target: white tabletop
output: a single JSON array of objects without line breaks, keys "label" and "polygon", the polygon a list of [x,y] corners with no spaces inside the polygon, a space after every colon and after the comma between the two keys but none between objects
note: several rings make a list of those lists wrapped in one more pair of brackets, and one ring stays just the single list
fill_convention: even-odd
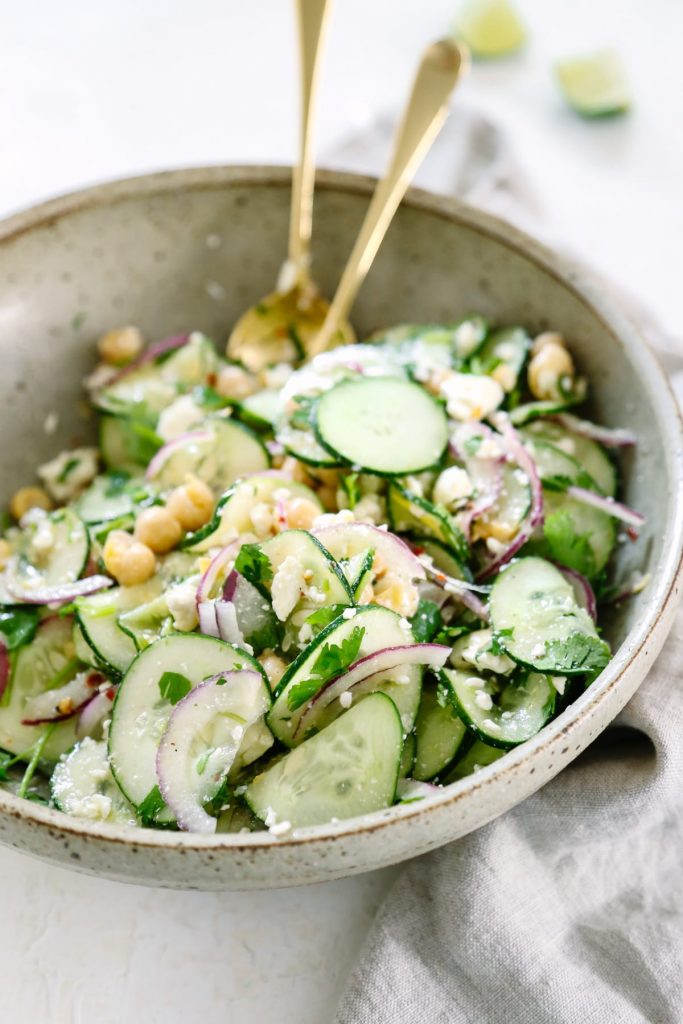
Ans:
[{"label": "white tabletop", "polygon": [[[40,0],[21,5],[4,0],[0,52],[0,214],[99,180],[172,166],[229,162],[282,162],[293,157],[295,124],[294,36],[289,5],[282,0],[241,3],[222,0],[120,0],[116,3]],[[200,1021],[204,1024],[314,1024],[327,1020],[374,911],[393,878],[393,870],[307,889],[258,894],[203,895],[138,888],[82,877],[0,849],[0,968],[6,1019],[16,1024],[97,1024]],[[682,6],[671,0],[575,0],[569,3],[519,0],[534,34],[524,57],[478,67],[462,88],[463,101],[497,119],[517,143],[517,156],[555,227],[568,244],[647,302],[671,334],[678,334],[680,321],[680,249],[683,242],[683,133],[680,128]],[[335,11],[320,120],[319,145],[321,152],[402,100],[420,47],[447,30],[455,9],[452,0],[342,0]],[[562,107],[549,70],[553,58],[608,44],[619,46],[630,69],[637,104],[630,118],[586,124]]]}]

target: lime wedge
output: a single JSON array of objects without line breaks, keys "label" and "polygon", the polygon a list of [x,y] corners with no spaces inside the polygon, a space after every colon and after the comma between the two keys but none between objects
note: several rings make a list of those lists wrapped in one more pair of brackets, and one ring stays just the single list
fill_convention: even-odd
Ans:
[{"label": "lime wedge", "polygon": [[490,58],[501,56],[512,52],[520,47],[526,39],[525,27],[513,4],[506,0],[466,0],[456,20],[455,32],[458,39],[466,43],[475,57]]},{"label": "lime wedge", "polygon": [[627,111],[631,103],[630,89],[621,58],[616,51],[608,49],[579,57],[564,59],[556,64],[556,71],[561,90],[570,106],[581,115],[587,117],[600,117],[616,115]]}]

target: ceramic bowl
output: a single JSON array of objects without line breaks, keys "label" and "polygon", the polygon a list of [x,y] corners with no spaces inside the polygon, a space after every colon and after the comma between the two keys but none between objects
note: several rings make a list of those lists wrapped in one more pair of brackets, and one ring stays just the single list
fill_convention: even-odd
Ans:
[{"label": "ceramic bowl", "polygon": [[[669,387],[653,356],[600,283],[502,221],[448,199],[412,190],[400,208],[353,312],[359,337],[378,326],[406,321],[448,321],[475,310],[501,323],[523,323],[533,331],[551,328],[563,331],[591,384],[595,416],[608,425],[629,425],[641,442],[623,465],[625,499],[647,515],[647,527],[637,545],[620,545],[614,571],[619,577],[645,567],[653,576],[649,588],[614,612],[606,626],[616,656],[597,681],[540,734],[493,765],[426,800],[277,840],[265,833],[209,837],[108,826],[74,819],[0,791],[0,841],[39,857],[94,874],[146,884],[192,889],[250,889],[316,882],[384,866],[426,852],[483,825],[535,791],[575,758],[615,717],[648,672],[671,624],[680,577],[683,527],[681,423]],[[287,245],[290,170],[264,167],[226,167],[165,173],[112,183],[41,205],[0,224],[0,324],[2,427],[2,500],[31,477],[32,468],[65,446],[87,437],[93,426],[84,418],[81,379],[93,365],[94,339],[110,327],[134,322],[152,339],[196,327],[222,342],[238,314],[272,288]],[[325,294],[331,294],[366,208],[374,181],[349,174],[319,173],[315,210],[314,273]],[[50,437],[43,427],[49,412],[59,415],[58,433]]]}]

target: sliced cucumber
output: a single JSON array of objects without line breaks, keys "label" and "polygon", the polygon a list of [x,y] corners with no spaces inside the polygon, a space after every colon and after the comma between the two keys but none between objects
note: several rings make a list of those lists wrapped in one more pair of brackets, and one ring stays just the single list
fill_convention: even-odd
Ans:
[{"label": "sliced cucumber", "polygon": [[[158,747],[175,703],[190,690],[209,678],[225,672],[247,668],[262,672],[261,666],[245,652],[212,637],[177,634],[161,638],[149,646],[136,657],[124,677],[117,693],[112,713],[108,750],[114,776],[125,796],[137,808],[157,786],[156,757]],[[266,680],[262,673],[264,690],[269,701],[269,691]]]},{"label": "sliced cucumber", "polygon": [[505,749],[488,745],[479,740],[475,740],[467,749],[441,781],[443,785],[448,785],[470,775],[500,759],[506,753]]},{"label": "sliced cucumber", "polygon": [[275,494],[283,491],[293,498],[300,497],[309,500],[323,511],[323,507],[314,492],[304,485],[296,482],[276,472],[270,472],[265,474],[255,475],[238,483],[219,499],[213,518],[207,526],[198,531],[188,534],[182,546],[193,552],[199,553],[223,546],[240,536],[253,530],[252,513],[257,506],[263,504],[273,507],[276,502]]},{"label": "sliced cucumber", "polygon": [[531,505],[531,487],[527,476],[523,471],[507,463],[502,467],[503,483],[501,494],[491,508],[473,522],[472,535],[475,538],[492,536],[502,541],[509,540],[513,538],[528,515]]},{"label": "sliced cucumber", "polygon": [[547,490],[544,494],[544,520],[542,540],[534,540],[533,546],[540,554],[579,572],[590,580],[596,577],[606,566],[617,539],[617,527],[614,519],[602,511],[577,500],[564,493]]},{"label": "sliced cucumber", "polygon": [[487,374],[496,379],[506,393],[510,393],[517,388],[521,374],[531,348],[531,339],[522,327],[512,327],[497,330],[489,336],[484,344],[471,361],[471,371],[476,374]]},{"label": "sliced cucumber", "polygon": [[576,405],[579,399],[575,397],[571,399],[531,401],[517,406],[509,412],[510,422],[516,427],[526,425],[563,412]]},{"label": "sliced cucumber", "polygon": [[[321,631],[285,672],[275,692],[275,699],[267,721],[275,736],[288,746],[296,742],[297,728],[311,700],[331,679],[340,676],[350,661],[331,674],[322,671],[319,661],[320,656],[328,654],[333,648],[339,651],[361,632],[362,638],[354,656],[353,661],[379,650],[414,642],[410,628],[405,628],[397,614],[379,605],[370,605],[358,609],[352,618],[339,617]],[[298,736],[299,743],[304,736]]]},{"label": "sliced cucumber", "polygon": [[423,688],[419,710],[415,724],[416,750],[412,777],[419,781],[430,781],[445,771],[455,758],[467,732],[466,726],[459,717],[452,701],[449,688],[431,679]]},{"label": "sliced cucumber", "polygon": [[116,674],[124,673],[139,651],[131,635],[120,627],[118,619],[119,615],[144,605],[160,595],[162,588],[161,579],[156,575],[149,582],[136,586],[114,588],[103,593],[81,598],[76,601],[76,618],[86,642],[100,665]]},{"label": "sliced cucumber", "polygon": [[151,503],[153,499],[152,491],[142,478],[125,480],[115,476],[105,475],[97,477],[90,487],[80,496],[75,504],[76,511],[86,524],[97,524],[118,519],[132,514],[140,503]]},{"label": "sliced cucumber", "polygon": [[245,799],[255,814],[269,824],[288,822],[294,828],[323,824],[335,819],[344,820],[388,807],[394,802],[403,745],[403,732],[399,715],[393,702],[384,694],[376,693],[367,697],[320,733],[307,740],[272,767],[256,777],[248,787]]},{"label": "sliced cucumber", "polygon": [[[270,594],[276,614],[283,621],[295,613],[307,609],[308,613],[317,608],[353,603],[353,592],[341,568],[319,541],[305,530],[286,530],[260,545],[263,553],[268,559],[274,576],[265,584],[265,591]],[[289,608],[285,615],[281,608]]]},{"label": "sliced cucumber", "polygon": [[315,429],[317,439],[326,450],[342,460],[379,475],[400,476],[429,469],[440,461],[448,441],[448,427],[444,409],[419,385],[396,377],[367,377],[338,384],[321,396],[317,405]]},{"label": "sliced cucumber", "polygon": [[90,542],[87,527],[72,508],[63,508],[46,515],[35,518],[21,532],[18,542],[18,559],[11,573],[13,586],[25,595],[25,600],[29,600],[32,592],[53,588],[76,581],[81,575],[87,564],[90,548]]},{"label": "sliced cucumber", "polygon": [[468,557],[468,546],[464,536],[453,519],[444,508],[436,505],[424,498],[411,492],[392,480],[388,493],[388,513],[392,530],[401,533],[410,533],[423,537],[439,541],[454,552],[457,559],[465,563]]},{"label": "sliced cucumber", "polygon": [[163,491],[183,484],[189,474],[193,474],[208,484],[215,493],[221,493],[231,486],[239,478],[266,470],[269,465],[269,456],[261,440],[247,427],[230,419],[211,418],[196,430],[188,433],[164,446],[150,465],[147,478]]},{"label": "sliced cucumber", "polygon": [[136,416],[114,415],[101,415],[99,427],[99,443],[103,461],[108,470],[128,473],[133,476],[140,475],[164,442],[156,434],[152,425],[157,417],[155,413]]},{"label": "sliced cucumber", "polygon": [[288,454],[307,465],[328,468],[335,468],[344,465],[343,461],[331,455],[317,440],[311,429],[307,430],[298,428],[286,421],[277,427],[276,438],[283,446]]},{"label": "sliced cucumber", "polygon": [[113,778],[109,764],[106,743],[86,737],[56,764],[50,780],[52,799],[58,809],[72,816],[94,820],[100,820],[133,826],[138,825],[134,810],[125,798]]},{"label": "sliced cucumber", "polygon": [[525,445],[534,461],[541,479],[543,483],[551,487],[554,480],[564,484],[574,484],[591,489],[598,489],[595,482],[582,465],[573,457],[560,448],[545,440],[527,435],[525,439]]},{"label": "sliced cucumber", "polygon": [[390,345],[395,347],[399,360],[416,380],[425,381],[441,370],[457,367],[483,344],[489,327],[482,317],[474,316],[447,326],[406,324],[374,335],[372,340],[379,345]]},{"label": "sliced cucumber", "polygon": [[539,419],[528,425],[522,432],[525,437],[539,438],[561,448],[577,462],[595,482],[603,493],[612,497],[616,496],[618,485],[617,471],[614,463],[603,447],[591,439],[574,433],[552,420]]},{"label": "sliced cucumber", "polygon": [[81,662],[86,665],[96,668],[100,668],[100,663],[92,648],[88,643],[77,621],[73,624],[73,631],[72,636],[75,653],[75,657]]},{"label": "sliced cucumber", "polygon": [[280,392],[274,389],[266,389],[246,397],[239,405],[239,412],[240,418],[249,425],[260,430],[272,430],[279,414]]},{"label": "sliced cucumber", "polygon": [[[24,707],[28,699],[67,682],[79,669],[73,642],[73,620],[67,617],[53,617],[43,621],[31,643],[18,649],[14,657],[9,687],[0,706],[0,748],[16,755],[26,754],[28,760],[31,755],[31,748],[44,733],[46,725],[23,725]],[[57,722],[43,752],[45,761],[54,761],[74,744],[76,737],[76,717]]]},{"label": "sliced cucumber", "polygon": [[434,567],[454,579],[460,579],[466,581],[472,581],[472,574],[466,562],[459,559],[454,549],[434,538],[422,537],[414,535],[409,538],[412,547],[419,554],[424,554],[432,559]]},{"label": "sliced cucumber", "polygon": [[486,744],[508,750],[536,735],[553,714],[557,692],[548,676],[535,672],[528,672],[508,680],[493,675],[477,676],[457,669],[444,669],[441,676],[449,686],[457,711],[467,728]]},{"label": "sliced cucumber", "polygon": [[402,751],[399,772],[399,778],[404,779],[411,777],[415,759],[416,747],[416,738],[414,732],[410,732],[405,738]]},{"label": "sliced cucumber", "polygon": [[604,668],[610,657],[609,647],[598,636],[594,623],[586,611],[578,605],[572,586],[557,568],[541,558],[527,557],[512,563],[499,574],[494,583],[490,597],[491,624],[498,637],[498,643],[513,660],[541,672],[564,675],[594,673]]}]

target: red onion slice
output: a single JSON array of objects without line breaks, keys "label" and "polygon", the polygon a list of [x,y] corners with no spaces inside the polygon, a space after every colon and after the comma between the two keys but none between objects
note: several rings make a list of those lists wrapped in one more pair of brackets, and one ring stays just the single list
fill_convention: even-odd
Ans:
[{"label": "red onion slice", "polygon": [[184,346],[189,340],[191,334],[187,333],[159,340],[148,345],[138,357],[120,369],[112,379],[107,383],[106,388],[118,382],[136,370],[168,353]]},{"label": "red onion slice", "polygon": [[102,575],[94,575],[69,583],[62,584],[52,587],[21,587],[15,582],[8,583],[7,589],[13,598],[19,602],[40,605],[61,605],[70,602],[78,597],[91,595],[112,586],[114,580]]},{"label": "red onion slice", "polygon": [[567,413],[558,413],[553,418],[565,428],[580,436],[590,439],[606,447],[619,448],[636,446],[637,438],[633,432],[622,428],[609,428],[601,426]]},{"label": "red onion slice", "polygon": [[182,450],[187,444],[192,443],[200,444],[206,442],[210,442],[214,437],[213,431],[204,428],[188,431],[168,442],[154,455],[147,467],[144,478],[151,481],[159,475],[166,463],[178,450]]},{"label": "red onion slice", "polygon": [[197,589],[196,598],[197,606],[218,596],[216,591],[220,589],[222,575],[228,565],[234,561],[242,543],[236,540],[221,549],[212,559],[204,573]]},{"label": "red onion slice", "polygon": [[116,693],[116,686],[111,686],[104,690],[100,691],[87,702],[80,712],[76,733],[79,739],[93,735],[96,729],[111,711]]},{"label": "red onion slice", "polygon": [[373,549],[387,568],[393,573],[408,581],[422,580],[426,578],[424,566],[409,546],[396,535],[371,524],[355,522],[333,524],[312,530],[313,534],[336,560],[352,557],[366,549]]},{"label": "red onion slice", "polygon": [[236,605],[231,601],[215,601],[215,614],[219,632],[220,638],[227,642],[244,648],[247,646],[238,622]]},{"label": "red onion slice", "polygon": [[637,530],[645,524],[646,518],[641,513],[610,497],[602,495],[582,487],[572,485],[567,488],[566,493],[577,501],[597,509]]},{"label": "red onion slice", "polygon": [[93,671],[79,673],[62,687],[44,692],[26,699],[22,724],[33,725],[61,720],[71,717],[83,709],[88,702],[92,700],[94,693],[106,680],[101,673]]},{"label": "red onion slice", "polygon": [[587,611],[593,621],[597,623],[597,603],[594,591],[590,583],[587,578],[577,571],[555,562],[557,568],[572,586],[577,599],[577,603]]},{"label": "red onion slice", "polygon": [[220,631],[218,625],[216,613],[216,601],[202,601],[197,607],[200,632],[205,635],[220,639]]}]

